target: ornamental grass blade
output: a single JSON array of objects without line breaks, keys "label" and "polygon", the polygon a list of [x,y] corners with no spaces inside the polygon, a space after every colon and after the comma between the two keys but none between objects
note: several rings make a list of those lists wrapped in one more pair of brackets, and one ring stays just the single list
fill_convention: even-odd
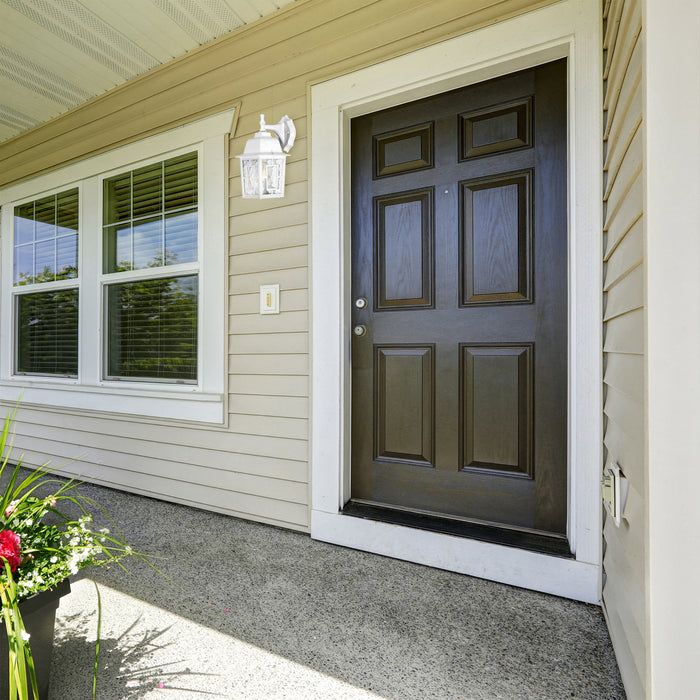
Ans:
[{"label": "ornamental grass blade", "polygon": [[96,691],[98,672],[98,668],[100,648],[101,634],[102,611],[101,598],[99,588],[96,582],[93,580],[97,595],[97,606],[98,610],[96,644],[93,678],[92,699],[96,700]]},{"label": "ornamental grass blade", "polygon": [[33,699],[38,700],[39,694],[34,663],[29,642],[19,608],[16,583],[13,578],[9,563],[4,561],[6,579],[6,585],[0,586],[0,600],[7,638],[9,654],[8,661],[9,689],[9,700],[29,700],[29,687],[27,683],[27,676],[29,676]]}]

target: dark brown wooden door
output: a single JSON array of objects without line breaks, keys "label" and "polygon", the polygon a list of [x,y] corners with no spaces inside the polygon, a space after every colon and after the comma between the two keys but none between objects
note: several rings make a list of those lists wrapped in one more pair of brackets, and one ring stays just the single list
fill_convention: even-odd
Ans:
[{"label": "dark brown wooden door", "polygon": [[560,61],[352,120],[352,397],[352,502],[506,529],[565,535],[567,522],[567,277],[566,61]]}]

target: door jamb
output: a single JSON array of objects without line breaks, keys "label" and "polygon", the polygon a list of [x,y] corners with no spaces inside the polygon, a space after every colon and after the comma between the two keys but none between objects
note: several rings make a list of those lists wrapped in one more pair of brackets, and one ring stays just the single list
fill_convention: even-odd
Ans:
[{"label": "door jamb", "polygon": [[[600,601],[601,517],[599,491],[599,473],[602,455],[602,363],[601,359],[602,257],[602,140],[600,20],[597,0],[567,0],[311,87],[312,391],[311,533],[313,538],[590,602]],[[576,558],[567,559],[344,515],[339,512],[350,493],[350,348],[349,123],[354,117],[564,57],[569,57],[568,113],[569,308],[568,317],[569,371],[568,404],[569,483],[568,536]]]}]

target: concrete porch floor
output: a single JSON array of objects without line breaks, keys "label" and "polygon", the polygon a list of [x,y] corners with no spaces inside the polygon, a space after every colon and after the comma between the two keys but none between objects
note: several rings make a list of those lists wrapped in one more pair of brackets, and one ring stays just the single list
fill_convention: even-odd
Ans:
[{"label": "concrete porch floor", "polygon": [[155,562],[172,582],[137,561],[130,563],[128,575],[117,568],[84,571],[72,581],[72,593],[62,600],[58,613],[51,674],[51,700],[83,700],[91,697],[97,615],[96,580],[102,599],[101,647],[97,697],[103,700],[132,698],[349,699],[361,698],[408,699],[623,699],[625,695],[601,611],[597,607],[313,541],[309,536],[86,484],[80,492],[98,501],[109,512],[135,549],[161,558]]}]

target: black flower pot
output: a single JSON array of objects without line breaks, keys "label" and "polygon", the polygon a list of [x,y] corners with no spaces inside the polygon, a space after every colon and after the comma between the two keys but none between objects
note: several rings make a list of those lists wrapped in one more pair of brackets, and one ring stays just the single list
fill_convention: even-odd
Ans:
[{"label": "black flower pot", "polygon": [[[21,602],[19,606],[25,628],[30,635],[30,645],[34,662],[37,683],[39,694],[39,700],[47,700],[49,685],[56,613],[61,597],[70,593],[70,582],[66,579],[53,589],[36,594]],[[8,652],[8,646],[6,632],[3,624],[0,634],[0,695],[4,691],[4,697],[9,697]],[[30,683],[28,678],[28,687]]]}]

